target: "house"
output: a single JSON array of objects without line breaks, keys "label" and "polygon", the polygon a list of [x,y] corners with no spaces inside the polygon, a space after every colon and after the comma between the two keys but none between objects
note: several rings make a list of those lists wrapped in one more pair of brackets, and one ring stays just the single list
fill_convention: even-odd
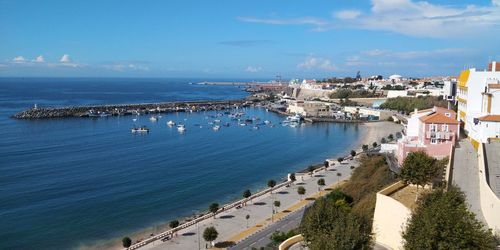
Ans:
[{"label": "house", "polygon": [[398,146],[396,156],[401,166],[409,152],[424,151],[429,155],[439,159],[449,156],[449,155],[459,136],[460,130],[459,123],[456,119],[456,112],[445,108],[435,107],[434,108],[413,112],[407,122],[402,138],[397,143]]},{"label": "house", "polygon": [[299,114],[305,117],[332,117],[334,112],[336,108],[335,104],[325,102],[317,101],[292,100],[289,103],[287,110],[288,113],[292,113]]},{"label": "house", "polygon": [[458,80],[458,94],[457,98],[458,104],[458,121],[462,124],[464,131],[475,148],[478,148],[479,143],[486,143],[491,140],[500,140],[500,62],[491,62],[486,71],[478,71],[474,68],[462,71]]}]

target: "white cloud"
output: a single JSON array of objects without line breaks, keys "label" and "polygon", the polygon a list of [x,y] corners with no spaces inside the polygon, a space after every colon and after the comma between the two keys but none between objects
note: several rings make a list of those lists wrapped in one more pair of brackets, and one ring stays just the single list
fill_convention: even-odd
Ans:
[{"label": "white cloud", "polygon": [[41,55],[37,56],[34,60],[31,61],[38,63],[44,63],[45,61],[44,57]]},{"label": "white cloud", "polygon": [[245,72],[254,73],[260,72],[262,69],[261,67],[249,66],[245,69]]},{"label": "white cloud", "polygon": [[415,0],[371,0],[371,10],[367,13],[362,13],[357,10],[341,10],[333,13],[332,19],[319,18],[315,17],[271,18],[239,17],[239,21],[275,25],[306,25],[313,26],[312,31],[325,31],[333,29],[346,27],[366,30],[387,31],[415,37],[448,38],[460,37],[467,38],[482,38],[496,34],[500,25],[500,0],[492,0],[490,5],[450,5],[436,4],[425,1]]},{"label": "white cloud", "polygon": [[12,59],[13,64],[14,63],[24,63],[28,61],[22,56],[18,56]]},{"label": "white cloud", "polygon": [[314,70],[333,71],[338,70],[338,67],[332,63],[329,59],[319,58],[320,57],[309,56],[302,62],[297,65],[298,68],[304,70]]},{"label": "white cloud", "polygon": [[69,63],[71,62],[71,58],[70,57],[68,54],[65,54],[61,57],[60,62],[63,63]]},{"label": "white cloud", "polygon": [[357,18],[361,15],[361,12],[356,10],[342,10],[344,11],[339,11],[334,13],[334,17],[335,17],[342,20],[356,19]]},{"label": "white cloud", "polygon": [[143,65],[131,63],[115,63],[117,64],[103,65],[101,66],[104,68],[110,70],[119,72],[134,71],[148,71],[150,70],[149,67]]}]

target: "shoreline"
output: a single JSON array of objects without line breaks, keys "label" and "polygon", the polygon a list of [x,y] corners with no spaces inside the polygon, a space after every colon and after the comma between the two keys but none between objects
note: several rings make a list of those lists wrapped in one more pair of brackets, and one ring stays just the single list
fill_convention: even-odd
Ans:
[{"label": "shoreline", "polygon": [[[169,230],[169,221],[159,221],[159,222],[141,229],[136,230],[132,233],[115,238],[96,241],[93,243],[85,244],[83,243],[79,246],[75,246],[76,249],[124,249],[121,245],[121,238],[127,236],[133,239],[134,243],[138,239],[142,239],[144,240],[150,237],[153,231],[156,235]],[[353,145],[353,150],[360,152],[362,145],[365,144],[371,145],[375,140],[378,144],[383,137],[387,138],[388,135],[401,131],[401,125],[393,122],[381,121],[382,122],[363,123],[362,125],[365,131],[360,136]],[[185,216],[175,219],[180,222],[180,226],[196,219],[211,213],[206,210],[203,210],[191,216]],[[336,157],[349,157],[349,151],[352,149],[348,149],[344,152],[341,152],[327,159],[336,159]],[[240,199],[227,201],[225,204],[220,204],[220,207],[226,207],[232,204],[243,201]],[[264,192],[263,196],[269,189],[265,187],[264,188],[257,190],[254,195]],[[321,165],[321,163],[312,163],[304,167],[306,168],[311,165],[316,166]],[[278,181],[278,185],[287,182]],[[299,174],[302,170],[297,170],[296,173]],[[257,196],[252,199],[261,197]],[[287,178],[285,176],[282,180]]]}]

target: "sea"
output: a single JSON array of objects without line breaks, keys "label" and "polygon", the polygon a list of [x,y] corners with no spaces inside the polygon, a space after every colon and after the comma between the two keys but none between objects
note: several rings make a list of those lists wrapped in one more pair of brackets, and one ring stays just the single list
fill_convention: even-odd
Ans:
[{"label": "sea", "polygon": [[[139,103],[199,100],[233,100],[248,96],[242,87],[232,86],[198,85],[203,80],[220,80],[216,79],[133,78],[0,78],[0,249],[74,249],[97,246],[104,242],[117,240],[139,231],[150,230],[163,223],[205,211],[210,203],[226,203],[240,199],[244,190],[249,189],[255,192],[264,188],[269,179],[283,180],[287,174],[350,151],[364,134],[362,125],[325,123],[305,124],[297,127],[283,126],[280,122],[285,118],[262,108],[249,108],[230,111],[245,113],[244,117],[254,119],[260,126],[242,126],[219,112],[171,113],[161,115],[157,122],[152,122],[149,115],[93,118],[72,118],[29,120],[11,119],[12,114],[33,107],[60,107],[78,105]],[[186,131],[181,133],[165,124],[170,120],[185,124]],[[150,128],[149,134],[132,134],[130,128],[144,125]],[[222,126],[217,132],[212,128],[215,118],[230,126]]]}]

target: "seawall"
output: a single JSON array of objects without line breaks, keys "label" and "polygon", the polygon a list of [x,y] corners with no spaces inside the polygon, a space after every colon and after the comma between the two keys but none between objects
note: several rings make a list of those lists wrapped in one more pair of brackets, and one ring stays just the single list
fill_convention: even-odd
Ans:
[{"label": "seawall", "polygon": [[192,112],[214,110],[221,110],[235,108],[245,107],[250,105],[246,100],[229,100],[227,101],[199,101],[177,102],[148,103],[134,104],[97,105],[87,106],[77,106],[54,108],[42,108],[36,107],[18,113],[12,116],[12,118],[19,119],[38,119],[55,118],[78,117],[98,117],[111,116],[130,115],[149,114],[175,112]]}]

